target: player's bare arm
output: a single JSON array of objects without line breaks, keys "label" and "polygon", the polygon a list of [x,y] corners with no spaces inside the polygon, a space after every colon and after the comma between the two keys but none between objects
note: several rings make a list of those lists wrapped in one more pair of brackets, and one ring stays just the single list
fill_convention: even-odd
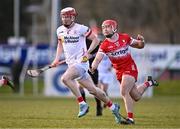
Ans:
[{"label": "player's bare arm", "polygon": [[93,62],[92,61],[91,69],[90,70],[92,74],[97,68],[99,64],[102,60],[104,56],[104,54],[100,52],[98,52]]},{"label": "player's bare arm", "polygon": [[145,41],[143,36],[139,34],[138,33],[137,39],[133,39],[133,43],[129,46],[140,49],[144,48],[145,44]]},{"label": "player's bare arm", "polygon": [[51,65],[52,67],[56,67],[56,65],[58,65],[60,55],[61,55],[63,50],[61,41],[62,40],[58,39],[57,49],[56,52],[56,56],[54,60]]}]

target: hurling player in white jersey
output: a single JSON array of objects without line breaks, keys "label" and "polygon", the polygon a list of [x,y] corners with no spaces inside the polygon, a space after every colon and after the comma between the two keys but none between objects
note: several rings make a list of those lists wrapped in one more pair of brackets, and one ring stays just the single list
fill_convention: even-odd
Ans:
[{"label": "hurling player in white jersey", "polygon": [[[59,59],[63,51],[65,55],[66,62],[68,65],[68,67],[64,74],[62,75],[61,79],[64,84],[69,88],[76,97],[79,104],[79,110],[78,117],[82,117],[83,116],[88,112],[89,108],[88,104],[84,101],[82,97],[77,84],[76,81],[89,91],[89,93],[93,95],[106,104],[112,112],[114,116],[117,123],[120,123],[121,119],[120,115],[119,114],[119,105],[115,104],[112,103],[112,102],[105,94],[102,90],[96,87],[88,73],[89,65],[88,59],[90,58],[91,54],[90,54],[96,47],[99,43],[99,41],[97,38],[88,27],[74,22],[77,15],[77,13],[74,8],[70,7],[68,7],[61,10],[60,14],[62,22],[63,25],[58,28],[57,30],[57,34],[58,40],[56,56],[54,60],[51,65],[53,67],[57,66]],[[92,42],[88,50],[87,51],[85,39],[87,38],[93,41]]]}]

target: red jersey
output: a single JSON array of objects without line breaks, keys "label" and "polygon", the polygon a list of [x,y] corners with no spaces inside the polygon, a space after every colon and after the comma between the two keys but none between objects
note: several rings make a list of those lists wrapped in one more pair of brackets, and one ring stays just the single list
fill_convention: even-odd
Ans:
[{"label": "red jersey", "polygon": [[[134,62],[134,61],[131,56],[129,48],[130,44],[133,42],[133,38],[131,38],[128,34],[124,34],[118,33],[119,37],[117,41],[115,42],[111,42],[106,39],[104,40],[100,46],[99,52],[101,52],[107,55],[111,61],[113,66],[116,70],[116,74],[121,74],[116,76],[121,80],[121,76],[125,73],[124,72],[128,73],[130,71],[137,72],[137,68]],[[119,75],[120,77],[118,77]]]}]

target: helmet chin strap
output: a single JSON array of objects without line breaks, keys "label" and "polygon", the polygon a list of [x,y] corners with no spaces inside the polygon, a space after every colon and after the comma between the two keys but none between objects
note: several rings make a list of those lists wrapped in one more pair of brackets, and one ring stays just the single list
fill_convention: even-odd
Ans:
[{"label": "helmet chin strap", "polygon": [[117,30],[118,29],[114,29],[113,25],[112,28],[113,32],[112,33],[105,36],[106,38],[110,38],[114,35]]},{"label": "helmet chin strap", "polygon": [[106,38],[110,38],[114,35],[114,31],[112,34],[105,35]]},{"label": "helmet chin strap", "polygon": [[68,25],[64,24],[65,27],[68,28],[69,28],[70,25]]}]

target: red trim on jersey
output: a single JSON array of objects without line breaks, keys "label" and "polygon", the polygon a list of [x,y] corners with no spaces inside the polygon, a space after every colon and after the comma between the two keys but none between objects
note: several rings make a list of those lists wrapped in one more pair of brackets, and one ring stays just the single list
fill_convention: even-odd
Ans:
[{"label": "red trim on jersey", "polygon": [[90,30],[87,35],[86,37],[89,37],[91,35],[92,31],[93,30]]}]

